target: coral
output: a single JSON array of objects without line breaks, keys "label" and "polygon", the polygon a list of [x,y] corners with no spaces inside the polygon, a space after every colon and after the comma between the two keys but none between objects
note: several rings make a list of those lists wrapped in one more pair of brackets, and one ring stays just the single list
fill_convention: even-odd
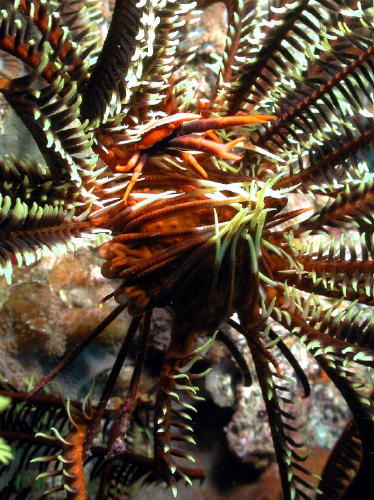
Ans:
[{"label": "coral", "polygon": [[[2,321],[0,326],[1,350],[1,372],[11,384],[21,390],[25,388],[31,379],[38,380],[48,366],[88,334],[97,323],[103,320],[111,309],[110,303],[106,303],[99,307],[102,298],[114,289],[100,276],[100,260],[92,248],[82,248],[72,256],[45,259],[41,264],[35,264],[30,270],[20,269],[16,271],[12,287],[5,289],[0,314]],[[64,386],[69,383],[77,385],[70,397],[80,395],[80,390],[93,379],[94,374],[98,375],[108,369],[113,359],[116,345],[121,341],[129,321],[125,318],[118,318],[109,325],[95,343],[99,351],[91,354],[96,361],[94,373],[87,366],[87,373],[76,380],[73,370],[68,378],[59,380],[60,388],[65,393]],[[87,259],[91,260],[89,266],[86,265]],[[86,362],[81,358],[81,364]]]}]

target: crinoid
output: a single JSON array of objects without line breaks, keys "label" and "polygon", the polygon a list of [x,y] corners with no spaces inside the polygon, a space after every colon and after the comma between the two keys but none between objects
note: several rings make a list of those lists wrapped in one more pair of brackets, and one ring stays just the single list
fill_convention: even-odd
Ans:
[{"label": "crinoid", "polygon": [[[222,339],[243,366],[237,347],[219,329],[228,322],[248,343],[266,407],[285,499],[310,498],[300,450],[287,377],[280,369],[273,353],[279,349],[309,391],[305,377],[282,337],[290,334],[305,346],[345,398],[354,419],[327,468],[322,483],[329,486],[318,498],[373,498],[371,474],[374,466],[374,434],[373,403],[369,389],[357,376],[356,365],[374,366],[372,314],[374,286],[373,233],[374,179],[370,169],[374,133],[373,110],[373,9],[370,1],[330,0],[265,1],[226,0],[228,23],[225,48],[215,87],[208,98],[191,97],[191,86],[198,85],[198,77],[190,75],[195,49],[185,43],[200,13],[212,2],[181,0],[117,0],[103,47],[98,26],[103,20],[99,1],[1,0],[0,49],[25,63],[25,76],[0,79],[2,94],[30,131],[46,161],[43,166],[28,158],[1,161],[1,231],[0,254],[3,275],[10,281],[13,265],[29,264],[80,235],[107,230],[112,238],[98,250],[104,259],[103,276],[120,280],[114,297],[120,305],[36,387],[34,394],[125,309],[134,316],[99,402],[87,421],[81,415],[75,425],[86,426],[81,445],[81,456],[88,454],[100,427],[115,382],[137,330],[140,334],[140,345],[128,391],[105,444],[108,458],[125,453],[126,436],[138,403],[138,388],[149,341],[150,323],[154,308],[168,308],[173,317],[171,338],[158,379],[154,401],[152,474],[176,490],[177,479],[201,478],[204,472],[186,463],[195,459],[177,442],[192,442],[194,401],[199,399],[192,366],[216,339]],[[64,479],[72,498],[83,498],[84,481],[73,487]],[[345,461],[350,449],[355,449],[355,460]]]},{"label": "crinoid", "polygon": [[[2,386],[1,397],[11,402],[0,412],[1,436],[11,442],[17,453],[18,460],[10,465],[0,463],[1,493],[3,498],[14,498],[18,495],[34,498],[44,495],[51,499],[59,490],[64,490],[69,498],[83,499],[87,497],[84,472],[85,458],[84,443],[93,414],[89,395],[80,403],[65,402],[60,398],[45,394],[31,397],[27,394]],[[152,459],[126,451],[114,460],[108,461],[104,460],[107,448],[101,444],[90,447],[90,480],[94,482],[101,473],[106,479],[99,484],[97,498],[115,498],[126,494],[128,486],[147,474],[149,482],[154,480]],[[103,424],[97,437],[102,443],[107,439],[108,430],[116,412],[107,410],[102,417]],[[47,490],[43,481],[49,481]],[[136,412],[135,419],[141,424]],[[136,411],[142,411],[141,404]]]}]

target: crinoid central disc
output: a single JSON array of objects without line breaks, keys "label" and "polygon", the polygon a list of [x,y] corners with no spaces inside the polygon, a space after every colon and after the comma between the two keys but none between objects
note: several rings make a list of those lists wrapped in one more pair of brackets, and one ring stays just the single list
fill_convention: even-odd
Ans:
[{"label": "crinoid central disc", "polygon": [[116,236],[102,246],[100,252],[106,260],[102,270],[105,277],[122,279],[122,283],[115,294],[118,301],[129,300],[131,313],[139,314],[149,306],[171,306],[174,311],[186,318],[204,320],[204,324],[210,327],[219,324],[226,316],[234,311],[237,303],[250,303],[252,298],[257,295],[259,264],[264,226],[276,216],[285,205],[286,199],[282,194],[272,189],[272,182],[265,183],[257,181],[220,183],[181,175],[177,177],[179,190],[168,190],[166,185],[160,194],[158,189],[148,189],[142,195],[138,193],[139,202],[130,207],[119,207],[106,222]]}]

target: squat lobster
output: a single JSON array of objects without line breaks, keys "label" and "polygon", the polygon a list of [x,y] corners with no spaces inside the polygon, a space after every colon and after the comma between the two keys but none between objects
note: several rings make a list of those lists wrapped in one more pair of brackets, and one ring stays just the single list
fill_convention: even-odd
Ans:
[{"label": "squat lobster", "polygon": [[202,118],[200,114],[190,113],[177,113],[149,123],[143,128],[140,140],[134,143],[127,141],[119,142],[106,148],[105,142],[98,150],[100,155],[113,171],[124,173],[133,170],[132,176],[126,188],[123,199],[126,204],[127,199],[136,182],[140,176],[150,154],[156,154],[167,151],[178,152],[184,161],[198,172],[202,177],[207,178],[207,174],[194,155],[195,152],[204,153],[225,160],[237,161],[241,160],[241,155],[231,152],[232,148],[246,140],[243,135],[227,143],[220,142],[213,130],[252,124],[262,124],[276,117],[272,115],[243,115]]}]

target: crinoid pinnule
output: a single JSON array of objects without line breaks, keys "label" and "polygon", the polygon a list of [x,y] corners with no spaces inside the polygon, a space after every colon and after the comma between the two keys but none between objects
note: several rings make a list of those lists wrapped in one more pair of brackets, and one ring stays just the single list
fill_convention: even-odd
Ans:
[{"label": "crinoid pinnule", "polygon": [[[290,337],[302,344],[344,396],[354,418],[328,463],[322,486],[336,473],[340,475],[319,498],[364,498],[372,493],[371,473],[374,454],[373,402],[370,387],[361,379],[358,366],[373,368],[373,192],[374,180],[371,168],[373,134],[373,10],[370,1],[316,0],[278,1],[226,0],[227,28],[224,53],[205,65],[215,83],[209,91],[201,87],[203,59],[191,40],[199,28],[200,10],[216,2],[181,0],[116,0],[106,39],[102,40],[107,14],[97,0],[1,0],[0,5],[0,49],[24,64],[24,76],[5,74],[0,83],[3,96],[29,130],[46,162],[42,166],[29,158],[6,158],[0,161],[0,271],[10,283],[13,265],[31,264],[48,252],[70,250],[73,239],[86,234],[110,232],[110,239],[98,250],[104,259],[103,276],[116,281],[116,308],[37,385],[30,399],[126,308],[132,317],[121,348],[90,419],[84,419],[85,434],[81,444],[82,461],[100,435],[107,460],[99,491],[119,484],[126,473],[112,465],[119,454],[131,462],[131,434],[141,399],[140,381],[147,358],[152,318],[156,308],[168,309],[174,321],[154,391],[146,395],[147,415],[152,414],[153,456],[143,458],[152,479],[165,481],[176,495],[178,481],[204,477],[204,471],[192,466],[193,414],[199,397],[195,364],[213,343],[223,341],[250,381],[247,364],[231,337],[225,336],[224,325],[230,325],[247,343],[266,406],[285,499],[310,498],[313,488],[305,478],[303,446],[290,392],[290,378],[282,371],[274,353],[281,351],[309,395],[309,383],[285,340]],[[140,339],[128,388],[105,434],[100,434],[115,383],[137,334]],[[351,448],[356,457],[347,464],[348,479],[342,465]]]}]

